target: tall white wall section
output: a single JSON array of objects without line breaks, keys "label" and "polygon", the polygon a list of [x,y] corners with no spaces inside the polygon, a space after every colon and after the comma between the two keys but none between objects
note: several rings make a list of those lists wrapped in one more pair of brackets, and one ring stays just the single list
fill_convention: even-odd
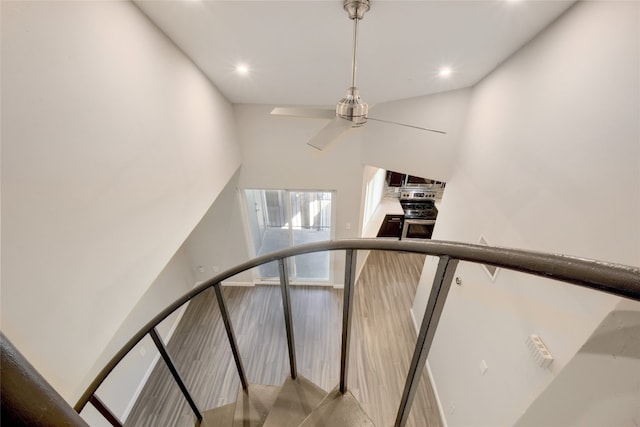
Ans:
[{"label": "tall white wall section", "polygon": [[241,163],[231,105],[203,75],[131,2],[2,2],[2,331],[44,376],[69,402],[79,397],[92,366],[130,311],[181,245]]},{"label": "tall white wall section", "polygon": [[[565,254],[635,265],[640,261],[640,46],[640,5],[637,1],[578,2],[546,30],[473,88],[464,135],[454,171],[444,194],[434,238],[476,243],[483,234],[491,244]],[[462,263],[457,272],[464,285],[452,287],[428,361],[449,427],[463,425],[512,425],[570,360],[618,301],[614,297],[500,270],[493,282],[480,266]],[[531,333],[540,335],[556,359],[549,369],[539,368],[528,352],[525,341]],[[422,318],[436,263],[426,262],[413,309],[418,321]],[[479,368],[483,360],[489,369],[483,374]]]}]

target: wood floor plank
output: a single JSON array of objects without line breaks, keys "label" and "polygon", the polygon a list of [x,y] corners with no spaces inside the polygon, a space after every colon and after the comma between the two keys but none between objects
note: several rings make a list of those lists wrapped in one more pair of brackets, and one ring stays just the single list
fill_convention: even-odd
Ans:
[{"label": "wood floor plank", "polygon": [[[377,427],[385,427],[393,424],[416,339],[416,334],[409,310],[412,305],[424,260],[424,255],[372,251],[356,286],[354,305],[353,332],[348,387]],[[206,291],[191,302],[167,347],[200,409],[206,410],[234,402],[240,384],[213,291]],[[277,286],[258,286],[254,288],[228,287],[224,292],[249,381],[256,384],[281,385],[289,374],[286,337],[280,290]],[[325,390],[332,390],[338,382],[340,355],[340,340],[342,313],[342,291],[328,288],[310,287],[291,287],[291,297],[298,369],[301,374]],[[193,415],[166,368],[160,361],[154,370],[126,422],[126,426],[193,426]],[[421,381],[408,422],[411,427],[441,427],[436,401],[426,372]]]}]

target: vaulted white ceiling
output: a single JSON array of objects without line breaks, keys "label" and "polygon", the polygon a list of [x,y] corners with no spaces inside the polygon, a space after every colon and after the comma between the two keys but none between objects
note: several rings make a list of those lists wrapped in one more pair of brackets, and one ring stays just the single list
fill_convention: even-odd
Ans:
[{"label": "vaulted white ceiling", "polygon": [[[353,24],[342,7],[343,0],[306,1],[284,1],[138,0],[135,4],[189,56],[232,103],[332,106],[343,96],[350,85]],[[371,0],[371,9],[360,23],[359,33],[357,85],[364,101],[372,104],[472,86],[570,7],[574,0],[517,0],[427,1]],[[442,78],[437,74],[442,66],[450,66],[453,71],[449,78]],[[243,76],[234,71],[239,62],[249,66],[249,73]]]}]

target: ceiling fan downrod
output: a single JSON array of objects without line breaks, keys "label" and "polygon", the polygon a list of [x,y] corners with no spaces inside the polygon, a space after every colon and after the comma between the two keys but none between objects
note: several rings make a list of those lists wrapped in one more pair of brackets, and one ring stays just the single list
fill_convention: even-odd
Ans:
[{"label": "ceiling fan downrod", "polygon": [[370,8],[370,0],[344,0],[344,8],[347,12],[350,19],[354,20],[353,43],[352,74],[351,85],[348,90],[346,96],[339,101],[336,106],[336,115],[342,118],[353,122],[355,126],[361,126],[367,122],[368,105],[361,100],[356,84],[357,54],[357,44],[358,22]]}]

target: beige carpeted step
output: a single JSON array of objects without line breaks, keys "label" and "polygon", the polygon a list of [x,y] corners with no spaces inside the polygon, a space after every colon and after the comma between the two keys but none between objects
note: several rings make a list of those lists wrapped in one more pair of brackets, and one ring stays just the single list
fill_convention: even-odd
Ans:
[{"label": "beige carpeted step", "polygon": [[[206,411],[202,415],[203,419],[199,425],[200,427],[232,427],[233,423],[234,416],[236,404],[232,403],[224,406]],[[196,427],[199,426],[196,422]]]},{"label": "beige carpeted step", "polygon": [[300,425],[300,427],[326,427],[330,426],[351,427],[374,427],[373,423],[352,394],[348,390],[344,395],[336,388],[327,395],[319,405]]},{"label": "beige carpeted step", "polygon": [[233,427],[261,427],[274,404],[282,387],[254,384],[250,384],[246,392],[240,386],[235,408]]},{"label": "beige carpeted step", "polygon": [[299,376],[294,380],[288,377],[285,381],[271,410],[264,424],[264,427],[297,427],[318,405],[326,395],[326,392],[306,378]]}]

